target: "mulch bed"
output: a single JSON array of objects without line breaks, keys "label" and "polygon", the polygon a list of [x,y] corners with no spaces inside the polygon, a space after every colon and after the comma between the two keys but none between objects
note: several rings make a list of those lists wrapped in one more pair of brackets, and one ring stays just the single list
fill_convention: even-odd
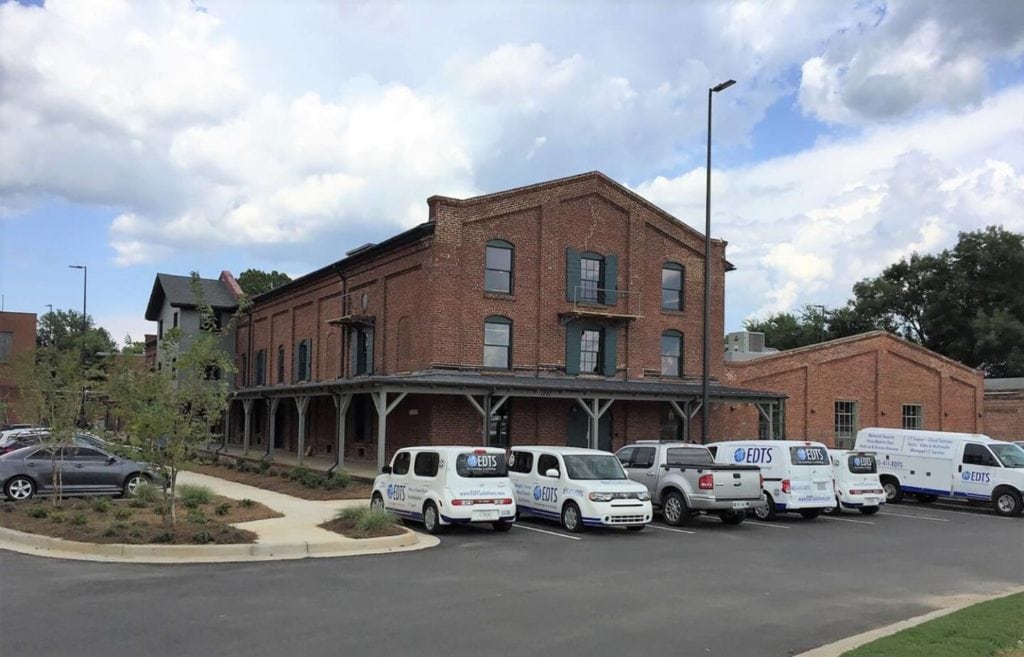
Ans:
[{"label": "mulch bed", "polygon": [[372,486],[365,483],[353,481],[346,487],[330,489],[309,487],[280,475],[285,471],[283,469],[271,468],[270,472],[274,472],[278,476],[249,472],[240,472],[222,465],[204,464],[196,464],[188,465],[187,470],[301,498],[307,500],[327,500],[370,499]]},{"label": "mulch bed", "polygon": [[358,539],[400,535],[404,533],[404,529],[397,524],[384,528],[369,532],[363,532],[355,528],[355,521],[340,519],[334,519],[318,525],[322,528],[338,533],[350,538]]},{"label": "mulch bed", "polygon": [[179,501],[176,506],[177,523],[173,531],[167,529],[155,503],[146,504],[138,500],[99,498],[66,499],[55,505],[47,498],[18,502],[5,501],[0,504],[0,527],[74,541],[98,543],[159,544],[225,544],[254,543],[257,537],[255,533],[229,526],[230,524],[277,517],[281,514],[251,500],[242,501],[215,496],[210,502],[189,510]]}]

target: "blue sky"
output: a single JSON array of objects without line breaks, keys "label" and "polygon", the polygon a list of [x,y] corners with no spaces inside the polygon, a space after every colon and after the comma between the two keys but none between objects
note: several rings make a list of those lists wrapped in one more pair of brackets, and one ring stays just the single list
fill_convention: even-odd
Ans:
[{"label": "blue sky", "polygon": [[67,264],[89,265],[89,312],[117,338],[153,330],[142,317],[155,272],[216,274],[254,267],[303,274],[368,241],[379,241],[426,218],[426,198],[434,193],[466,197],[597,168],[699,229],[703,226],[706,89],[727,77],[739,83],[715,99],[713,233],[729,241],[729,258],[740,268],[727,279],[726,328],[738,329],[744,318],[816,303],[832,307],[846,302],[853,283],[914,250],[936,251],[955,242],[957,232],[994,224],[1024,230],[1024,2],[468,2],[147,2],[50,0],[42,5],[0,3],[0,146],[0,287],[7,311],[81,307],[81,273]]}]

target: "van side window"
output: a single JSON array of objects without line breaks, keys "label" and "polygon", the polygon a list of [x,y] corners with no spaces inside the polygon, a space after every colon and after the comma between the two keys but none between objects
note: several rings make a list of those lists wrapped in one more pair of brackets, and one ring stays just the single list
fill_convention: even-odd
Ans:
[{"label": "van side window", "polygon": [[539,456],[537,463],[537,471],[540,476],[546,476],[547,470],[554,469],[560,471],[558,460],[554,455],[544,454]]},{"label": "van side window", "polygon": [[633,468],[647,469],[654,465],[656,449],[653,447],[637,447],[633,455],[631,463],[628,467]]},{"label": "van side window", "polygon": [[617,456],[621,464],[625,467],[629,467],[630,462],[634,453],[636,449],[635,447],[625,447],[617,452],[616,456]]},{"label": "van side window", "polygon": [[525,474],[530,474],[533,464],[533,454],[528,452],[516,451],[512,451],[509,460],[509,469],[514,472]]},{"label": "van side window", "polygon": [[975,465],[993,467],[999,467],[999,464],[989,450],[983,445],[970,443],[965,446],[963,458],[963,463],[969,465]]},{"label": "van side window", "polygon": [[418,452],[416,456],[414,467],[414,475],[424,477],[433,477],[437,475],[439,462],[439,454],[435,452]]},{"label": "van side window", "polygon": [[395,456],[392,468],[392,473],[396,475],[404,475],[408,474],[410,466],[411,456],[410,452],[400,452]]}]

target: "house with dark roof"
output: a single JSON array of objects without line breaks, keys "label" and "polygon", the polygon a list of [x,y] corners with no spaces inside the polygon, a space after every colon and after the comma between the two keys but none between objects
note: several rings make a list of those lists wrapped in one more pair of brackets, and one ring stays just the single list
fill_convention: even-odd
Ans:
[{"label": "house with dark roof", "polygon": [[[200,332],[199,298],[193,288],[191,277],[162,273],[157,273],[145,313],[146,319],[157,323],[155,353],[150,360],[157,369],[175,366],[174,357],[165,353],[162,347],[165,334],[168,330],[176,328],[181,330],[183,347],[187,345],[191,337]],[[203,302],[212,307],[219,326],[226,324],[237,308],[242,291],[231,273],[223,270],[217,279],[199,278],[199,293]],[[224,338],[223,348],[229,353],[235,353],[235,336],[233,332]]]}]

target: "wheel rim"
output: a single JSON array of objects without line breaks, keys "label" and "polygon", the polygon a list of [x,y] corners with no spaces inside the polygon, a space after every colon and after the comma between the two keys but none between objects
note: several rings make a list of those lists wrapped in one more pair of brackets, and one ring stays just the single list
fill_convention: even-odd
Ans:
[{"label": "wheel rim", "polygon": [[[769,510],[767,506],[763,506],[765,507],[760,507],[756,508],[754,512],[756,517],[761,520],[767,519],[769,515]],[[771,502],[768,503],[771,504]]]},{"label": "wheel rim", "polygon": [[897,490],[895,484],[890,483],[885,483],[883,487],[886,493],[887,501],[891,501],[896,498]]},{"label": "wheel rim", "polygon": [[433,530],[436,526],[437,521],[436,514],[434,507],[430,506],[426,510],[424,516],[425,525],[429,530]]},{"label": "wheel rim", "polygon": [[1008,493],[997,497],[997,504],[998,510],[1004,513],[1010,513],[1015,509],[1016,503],[1014,499]]},{"label": "wheel rim", "polygon": [[10,496],[16,500],[28,499],[31,494],[32,488],[31,483],[24,479],[20,479],[11,483],[9,487]]},{"label": "wheel rim", "polygon": [[667,521],[671,523],[677,522],[681,515],[681,506],[678,499],[674,496],[665,501],[664,515]]},{"label": "wheel rim", "polygon": [[378,509],[383,508],[383,502],[381,497],[375,496],[371,502],[371,508]]},{"label": "wheel rim", "polygon": [[141,482],[141,477],[136,476],[129,479],[126,485],[127,493],[131,496],[135,495],[139,486]]},{"label": "wheel rim", "polygon": [[579,522],[578,513],[575,507],[570,506],[566,508],[565,515],[565,524],[567,529],[575,529],[578,525]]}]

